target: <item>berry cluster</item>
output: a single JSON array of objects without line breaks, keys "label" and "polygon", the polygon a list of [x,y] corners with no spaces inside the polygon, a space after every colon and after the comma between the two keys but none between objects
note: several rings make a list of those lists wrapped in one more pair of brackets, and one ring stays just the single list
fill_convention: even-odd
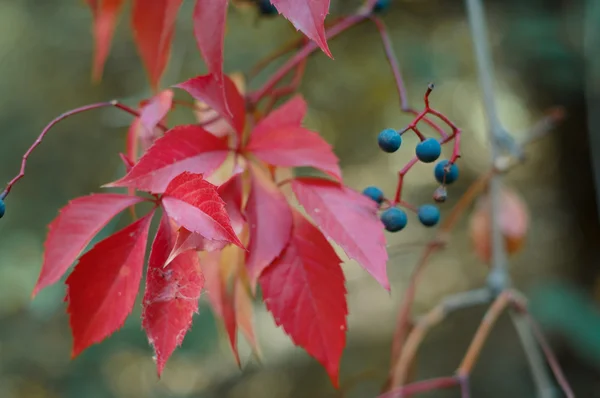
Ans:
[{"label": "berry cluster", "polygon": [[[454,140],[454,150],[451,158],[438,161],[434,169],[434,177],[440,185],[434,192],[433,197],[436,202],[445,202],[447,195],[446,186],[456,181],[459,175],[459,169],[455,162],[459,156],[460,131],[457,127],[438,111],[430,108],[428,98],[434,86],[430,84],[425,95],[425,108],[421,113],[414,112],[416,116],[412,123],[400,131],[390,128],[382,130],[378,137],[378,145],[385,153],[394,153],[401,147],[403,134],[410,130],[416,134],[420,140],[415,149],[415,157],[400,171],[397,191],[394,200],[387,200],[382,190],[374,186],[369,186],[363,190],[363,194],[378,203],[380,207],[386,203],[387,207],[381,214],[381,220],[388,232],[396,232],[405,228],[408,222],[407,212],[397,206],[406,208],[416,213],[421,224],[427,227],[435,226],[440,221],[440,209],[435,205],[427,204],[416,207],[401,200],[401,195],[404,176],[417,162],[432,163],[438,160],[441,154],[441,145]],[[421,121],[426,122],[440,134],[441,139],[429,138],[425,137],[419,130],[417,124]],[[426,116],[430,114],[436,116],[448,125],[452,130],[451,134],[447,134]]]}]

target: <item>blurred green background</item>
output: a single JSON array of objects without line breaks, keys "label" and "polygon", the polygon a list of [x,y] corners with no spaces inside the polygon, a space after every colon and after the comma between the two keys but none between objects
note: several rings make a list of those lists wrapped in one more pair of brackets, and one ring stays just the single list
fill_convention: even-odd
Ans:
[{"label": "blurred green background", "polygon": [[[70,361],[71,337],[65,312],[63,283],[46,289],[32,302],[29,298],[40,268],[46,227],[68,200],[94,191],[123,172],[117,152],[123,148],[129,116],[114,110],[99,110],[74,117],[56,127],[29,160],[26,178],[16,186],[7,201],[7,213],[0,224],[0,398],[118,398],[133,397],[264,398],[337,397],[323,370],[279,330],[259,302],[256,306],[256,330],[265,355],[262,364],[253,359],[247,346],[241,346],[244,369],[239,371],[205,300],[181,348],[174,353],[160,382],[156,377],[151,348],[140,326],[139,305],[122,330]],[[594,145],[600,130],[599,107],[600,42],[598,1],[501,0],[486,2],[498,75],[496,84],[501,116],[507,127],[517,133],[526,131],[548,106],[564,105],[569,117],[554,133],[528,150],[528,163],[509,175],[506,182],[526,199],[532,218],[526,248],[510,262],[516,285],[530,295],[532,310],[546,330],[578,397],[600,397],[600,236],[594,178],[600,145]],[[91,102],[118,98],[133,106],[148,93],[145,73],[132,43],[128,11],[121,19],[100,86],[90,83],[92,53],[91,14],[81,1],[0,0],[0,119],[4,142],[0,149],[0,178],[7,182],[18,170],[21,157],[47,122],[64,111]],[[344,169],[346,182],[357,189],[376,183],[391,194],[396,184],[395,172],[411,157],[414,143],[409,137],[397,155],[389,156],[379,152],[374,137],[385,127],[400,128],[411,120],[399,112],[395,86],[374,25],[367,23],[354,28],[330,43],[335,62],[318,53],[310,59],[301,89],[311,107],[306,123],[333,143]],[[464,129],[460,181],[452,186],[445,213],[488,162],[486,135],[465,12],[462,1],[393,0],[392,9],[385,15],[403,71],[412,105],[419,109],[426,83],[435,80],[434,105]],[[342,361],[342,386],[364,371],[369,373],[349,388],[346,397],[375,397],[387,372],[390,346],[398,303],[421,247],[403,243],[426,242],[434,232],[416,226],[389,238],[391,297],[352,261],[345,264],[350,307],[348,345]],[[508,317],[503,317],[487,343],[473,374],[473,397],[534,397],[534,389],[520,344]],[[415,311],[424,312],[448,294],[482,285],[486,269],[473,254],[464,219],[446,251],[434,257],[419,288]],[[251,9],[230,9],[225,64],[227,72],[248,72],[254,63],[295,36],[295,31],[284,18],[262,19]],[[417,375],[421,378],[450,374],[458,364],[485,309],[479,308],[455,314],[428,336],[420,352]],[[163,80],[164,87],[205,71],[194,41],[191,24],[192,0],[187,0],[180,11],[170,66]],[[435,185],[431,166],[418,165],[407,180],[406,199],[414,203],[429,202]],[[332,0],[333,15],[351,12],[361,1]],[[423,395],[431,397],[459,397],[457,391]],[[268,77],[268,70],[251,84],[254,88]],[[129,220],[126,213],[112,228]]]}]

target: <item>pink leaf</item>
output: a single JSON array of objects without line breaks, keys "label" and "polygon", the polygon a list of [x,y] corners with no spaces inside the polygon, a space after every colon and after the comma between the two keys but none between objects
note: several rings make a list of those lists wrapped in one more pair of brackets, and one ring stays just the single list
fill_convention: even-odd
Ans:
[{"label": "pink leaf", "polygon": [[202,175],[185,172],[173,179],[167,188],[162,198],[162,205],[167,213],[177,224],[210,240],[232,243],[243,248],[243,245],[233,230],[226,209],[226,204],[217,193],[217,187],[203,179]]},{"label": "pink leaf", "polygon": [[347,255],[355,260],[374,277],[377,282],[388,291],[390,288],[386,268],[388,258],[383,225],[378,217],[376,203],[367,198],[363,195],[349,188],[334,182],[319,178],[296,178],[292,183],[292,188],[300,203],[321,229],[324,234],[341,246]]},{"label": "pink leaf", "polygon": [[171,46],[177,14],[182,3],[182,0],[134,0],[133,5],[131,22],[134,34],[134,40],[148,73],[151,85],[154,90],[158,88],[160,79],[165,69],[169,59]]},{"label": "pink leaf", "polygon": [[66,279],[68,310],[73,338],[72,358],[75,357],[88,347],[103,340],[122,326],[133,307],[138,292],[141,279],[149,227],[153,212],[147,215],[98,243],[89,251],[82,256],[71,275]]},{"label": "pink leaf", "polygon": [[103,68],[110,50],[112,39],[119,15],[125,0],[86,0],[92,10],[94,22],[93,32],[95,41],[95,48],[92,75],[93,79],[97,81],[101,78]]},{"label": "pink leaf", "polygon": [[283,127],[278,129],[268,130],[262,130],[258,133],[254,133],[246,149],[263,161],[275,166],[286,167],[293,167],[310,166],[321,170],[340,181],[342,177],[338,158],[333,152],[331,146],[316,133],[301,127]]},{"label": "pink leaf", "polygon": [[174,94],[172,90],[166,89],[154,96],[144,105],[140,111],[140,117],[142,125],[149,131],[153,131],[156,126],[166,117],[172,106],[173,96]]},{"label": "pink leaf", "polygon": [[256,134],[261,135],[280,128],[289,126],[300,127],[307,112],[307,104],[301,95],[296,95],[277,108],[272,111],[253,128],[252,135]]},{"label": "pink leaf", "polygon": [[276,259],[263,273],[260,278],[264,301],[268,310],[272,313],[278,326],[282,326],[285,331],[292,339],[295,344],[302,347],[325,367],[334,386],[338,387],[340,362],[346,339],[347,317],[346,291],[344,276],[340,266],[341,261],[323,234],[300,214],[294,210],[294,224],[292,236],[289,244],[281,256]]},{"label": "pink leaf", "polygon": [[284,195],[266,173],[256,166],[250,166],[252,179],[250,192],[246,207],[246,215],[249,227],[250,240],[249,240],[246,264],[251,284],[254,288],[261,273],[283,250],[288,243],[292,228],[292,214],[291,209]]},{"label": "pink leaf", "polygon": [[116,215],[128,207],[143,201],[143,198],[118,194],[103,193],[86,196],[74,199],[61,209],[58,216],[50,223],[47,239],[44,245],[45,249],[42,267],[39,277],[32,294],[33,297],[42,289],[58,281],[99,231]]},{"label": "pink leaf", "polygon": [[324,24],[327,15],[329,11],[330,0],[271,0],[272,3],[282,15],[292,23],[296,29],[301,31],[318,45],[328,56],[332,58],[331,52],[328,47]]},{"label": "pink leaf", "polygon": [[245,126],[245,102],[234,83],[229,77],[224,76],[225,98],[223,98],[222,91],[222,85],[212,74],[194,77],[188,80],[175,86],[186,91],[194,98],[205,103],[219,113],[235,130],[240,138]]},{"label": "pink leaf", "polygon": [[142,324],[150,343],[155,349],[158,375],[160,376],[168,359],[174,351],[182,342],[192,323],[193,314],[198,313],[198,302],[204,282],[197,253],[193,252],[188,252],[178,256],[165,270],[164,265],[173,245],[175,237],[173,228],[167,216],[163,215],[152,246],[147,274],[145,291],[143,301]]},{"label": "pink leaf", "polygon": [[209,173],[217,169],[226,159],[228,152],[227,142],[223,139],[218,138],[207,132],[197,125],[180,125],[170,130],[155,142],[126,176],[115,182],[105,185],[109,187],[134,187],[138,189],[154,193],[162,193],[173,178],[185,171],[200,173]]}]

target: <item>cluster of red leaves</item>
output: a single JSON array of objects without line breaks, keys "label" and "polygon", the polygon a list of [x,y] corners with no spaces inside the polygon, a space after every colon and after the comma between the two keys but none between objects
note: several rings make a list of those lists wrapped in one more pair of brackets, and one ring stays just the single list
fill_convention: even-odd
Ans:
[{"label": "cluster of red leaves", "polygon": [[[81,256],[66,281],[68,310],[73,337],[72,357],[121,328],[133,308],[144,272],[145,254],[152,219],[159,207],[163,213],[151,247],[143,301],[142,325],[155,352],[159,376],[174,349],[180,345],[191,324],[202,289],[206,288],[211,307],[224,324],[238,364],[236,336],[239,328],[256,351],[260,351],[252,327],[252,299],[259,285],[267,308],[287,334],[325,367],[334,385],[338,385],[340,360],[345,343],[347,310],[345,281],[340,259],[328,239],[338,244],[350,258],[356,259],[384,288],[390,290],[386,272],[387,256],[384,233],[374,202],[343,184],[339,162],[330,145],[316,133],[302,126],[308,106],[298,94],[261,118],[248,114],[246,100],[232,79],[222,72],[223,40],[227,1],[197,0],[194,12],[195,36],[210,73],[176,84],[215,114],[220,127],[201,121],[207,117],[194,105],[201,123],[166,127],[166,120],[174,104],[172,89],[163,90],[142,103],[129,130],[125,154],[120,154],[127,168],[126,176],[105,186],[127,188],[127,194],[108,193],[94,194],[72,200],[49,226],[42,268],[33,295],[62,277],[103,227],[119,213],[142,202],[154,203],[152,210],[121,230],[102,240]],[[174,23],[181,0],[161,0],[145,2],[134,0],[132,21],[138,47],[155,88],[166,65]],[[329,1],[273,1],[277,9],[328,52],[323,25]],[[99,76],[123,0],[88,0],[94,12],[97,46],[94,73]],[[326,173],[326,177],[277,177],[278,171],[308,166]],[[290,202],[292,195],[281,189],[289,184],[297,202],[305,209],[306,216]],[[225,180],[217,183],[219,171],[228,170]],[[135,196],[136,190],[151,195]],[[247,124],[248,115],[255,121]]]}]

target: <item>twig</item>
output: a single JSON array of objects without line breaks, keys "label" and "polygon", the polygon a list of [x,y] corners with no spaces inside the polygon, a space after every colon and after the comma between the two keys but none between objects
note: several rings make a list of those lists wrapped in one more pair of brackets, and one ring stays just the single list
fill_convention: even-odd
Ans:
[{"label": "twig", "polygon": [[409,368],[413,362],[418,349],[426,334],[432,327],[438,324],[442,321],[451,313],[458,310],[467,308],[486,303],[490,301],[492,297],[488,289],[478,289],[459,293],[446,298],[439,304],[415,322],[414,327],[408,336],[401,355],[398,360],[392,381],[392,385],[402,385],[407,381],[406,379]]},{"label": "twig", "polygon": [[[13,187],[19,180],[25,176],[25,170],[29,156],[42,142],[44,138],[53,126],[66,119],[77,114],[96,109],[108,107],[115,107],[124,111],[136,117],[140,117],[140,113],[127,106],[122,104],[116,100],[92,104],[91,104],[68,111],[60,115],[50,122],[42,131],[38,137],[25,153],[23,156],[19,173],[11,180],[10,180],[2,193],[0,193],[0,199],[3,200],[7,197]],[[166,126],[160,124],[157,126],[165,131],[168,130]]]},{"label": "twig", "polygon": [[380,395],[376,398],[403,398],[408,395],[420,393],[435,390],[446,389],[458,386],[462,382],[456,377],[438,377],[440,378],[429,379],[408,384]]},{"label": "twig", "polygon": [[545,366],[544,358],[533,335],[530,327],[524,315],[514,311],[510,311],[511,318],[517,332],[522,343],[523,349],[527,358],[537,392],[537,396],[541,398],[551,398],[555,397],[555,391],[554,384],[547,371],[545,371]]},{"label": "twig", "polygon": [[461,377],[468,377],[473,367],[477,360],[483,346],[491,330],[499,317],[510,302],[511,299],[509,291],[505,291],[499,295],[490,307],[483,318],[463,359],[456,373]]}]

